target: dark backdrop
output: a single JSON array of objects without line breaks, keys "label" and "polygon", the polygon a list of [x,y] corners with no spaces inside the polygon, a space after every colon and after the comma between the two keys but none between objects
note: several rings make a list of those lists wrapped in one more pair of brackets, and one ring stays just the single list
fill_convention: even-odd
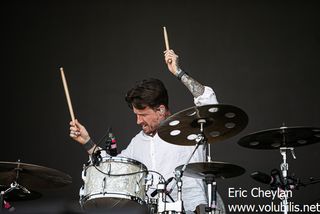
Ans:
[{"label": "dark backdrop", "polygon": [[[1,161],[18,161],[40,165],[60,170],[72,176],[74,183],[64,188],[43,192],[43,198],[32,201],[14,203],[18,210],[23,203],[34,207],[55,201],[67,201],[77,205],[78,191],[82,184],[81,175],[82,166],[88,159],[83,148],[68,137],[70,119],[58,66],[64,67],[76,117],[86,126],[94,140],[99,140],[111,125],[118,140],[118,147],[123,150],[140,128],[135,125],[135,117],[125,103],[124,94],[136,81],[149,77],[155,77],[164,81],[170,94],[170,106],[173,113],[194,105],[192,96],[184,86],[168,72],[163,59],[164,44],[162,26],[167,27],[171,47],[180,55],[182,67],[194,78],[214,89],[220,102],[237,106],[243,109],[249,116],[249,123],[244,131],[232,138],[212,145],[213,159],[238,164],[246,169],[246,174],[239,177],[218,181],[218,188],[226,204],[271,204],[272,198],[228,198],[228,189],[232,187],[249,191],[254,187],[269,188],[251,179],[249,175],[253,171],[258,170],[268,173],[274,168],[279,168],[281,157],[279,151],[253,150],[240,147],[236,142],[242,137],[253,132],[280,127],[283,123],[287,126],[320,126],[319,75],[320,66],[319,59],[320,37],[319,21],[320,15],[317,1],[144,1],[12,1],[1,4],[2,34],[2,87],[4,92],[2,140],[0,153]],[[304,180],[310,177],[320,178],[319,163],[319,144],[296,148],[297,160],[288,155],[289,172]],[[319,203],[320,183],[295,191],[291,201],[297,204]]]}]

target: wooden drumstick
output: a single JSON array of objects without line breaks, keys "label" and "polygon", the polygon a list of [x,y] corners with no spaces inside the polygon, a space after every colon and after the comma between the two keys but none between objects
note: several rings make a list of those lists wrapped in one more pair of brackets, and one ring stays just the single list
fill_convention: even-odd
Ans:
[{"label": "wooden drumstick", "polygon": [[[163,27],[164,35],[165,44],[167,52],[170,48],[169,46],[168,35],[167,34],[166,27]],[[173,61],[170,59],[169,58],[168,63],[171,63]]]},{"label": "wooden drumstick", "polygon": [[75,120],[74,112],[73,110],[71,101],[68,88],[67,83],[64,72],[63,67],[60,67],[60,70],[63,84],[66,97],[69,109],[69,110],[71,117],[73,123]]},{"label": "wooden drumstick", "polygon": [[169,44],[168,37],[166,29],[166,27],[163,27],[164,34],[164,38],[165,42],[166,50],[169,50],[170,49]]}]

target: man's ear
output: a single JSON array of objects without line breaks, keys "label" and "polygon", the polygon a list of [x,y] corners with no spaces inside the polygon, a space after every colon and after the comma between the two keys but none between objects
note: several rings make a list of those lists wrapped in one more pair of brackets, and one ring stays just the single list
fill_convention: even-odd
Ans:
[{"label": "man's ear", "polygon": [[165,114],[165,106],[164,105],[160,105],[159,108],[159,110],[161,114]]}]

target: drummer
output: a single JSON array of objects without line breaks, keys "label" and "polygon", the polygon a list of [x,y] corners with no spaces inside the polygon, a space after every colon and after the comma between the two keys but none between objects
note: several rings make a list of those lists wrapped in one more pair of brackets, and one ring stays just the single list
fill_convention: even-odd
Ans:
[{"label": "drummer", "polygon": [[[156,171],[163,175],[165,179],[172,177],[176,167],[186,163],[194,147],[171,144],[164,141],[157,135],[157,130],[161,122],[171,115],[168,104],[168,96],[167,91],[163,83],[157,79],[146,79],[138,83],[131,89],[127,93],[125,99],[127,103],[137,117],[137,124],[141,126],[142,130],[133,138],[127,148],[118,155],[120,156],[134,159],[146,165],[149,170]],[[164,52],[164,58],[170,72],[174,75],[187,87],[194,97],[194,103],[198,106],[210,104],[217,104],[216,96],[214,92],[210,87],[204,86],[192,78],[179,67],[178,60],[178,55],[172,50],[168,50]],[[198,205],[203,204],[207,204],[205,188],[202,180],[183,176],[183,181],[182,198],[186,212],[193,213]],[[85,127],[76,120],[70,123],[70,137],[84,146],[88,153],[92,155],[95,145]],[[192,158],[190,162],[201,162],[205,161],[205,154],[202,146],[200,146]],[[225,213],[224,205],[221,198],[218,193],[218,210],[223,211],[219,213]],[[176,191],[173,191],[171,195],[175,200],[176,197]]]}]

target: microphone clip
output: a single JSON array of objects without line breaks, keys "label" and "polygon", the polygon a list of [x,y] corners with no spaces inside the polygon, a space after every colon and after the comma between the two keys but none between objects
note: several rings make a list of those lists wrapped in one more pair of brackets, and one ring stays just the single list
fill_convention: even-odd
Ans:
[{"label": "microphone clip", "polygon": [[99,166],[102,161],[101,150],[100,150],[96,151],[96,152],[92,154],[91,159],[92,157],[92,162],[93,166]]}]

